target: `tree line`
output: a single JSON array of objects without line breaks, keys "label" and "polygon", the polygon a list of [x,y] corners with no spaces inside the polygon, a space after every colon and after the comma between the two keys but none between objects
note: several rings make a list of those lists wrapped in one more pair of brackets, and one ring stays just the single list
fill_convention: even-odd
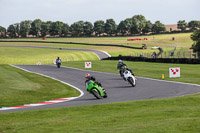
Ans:
[{"label": "tree line", "polygon": [[[59,21],[54,22],[50,21],[44,22],[43,21],[39,19],[35,19],[34,21],[28,20],[22,21],[19,23],[11,24],[7,29],[1,26],[0,27],[0,38],[9,38],[30,37],[65,37],[69,36],[78,37],[102,36],[123,36],[136,35],[155,34],[159,34],[166,31],[165,25],[160,22],[161,21],[156,21],[154,24],[150,21],[146,19],[143,15],[136,15],[131,18],[126,18],[128,19],[123,20],[117,25],[115,21],[112,19],[107,19],[105,23],[103,20],[101,20],[95,21],[93,25],[91,22],[86,21],[82,21],[74,22],[73,24],[69,25],[66,23]],[[200,21],[191,21],[188,23],[184,20],[180,20],[177,24],[179,29],[183,32],[188,28],[192,30],[200,28]]]}]

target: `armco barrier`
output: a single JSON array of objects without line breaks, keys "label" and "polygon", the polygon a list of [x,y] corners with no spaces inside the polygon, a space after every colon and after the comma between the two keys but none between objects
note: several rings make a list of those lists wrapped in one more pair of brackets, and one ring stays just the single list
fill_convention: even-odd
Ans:
[{"label": "armco barrier", "polygon": [[102,60],[120,60],[118,59],[129,61],[137,61],[146,62],[150,62],[165,63],[170,63],[185,64],[200,64],[200,59],[196,59],[182,58],[158,58],[154,59],[154,58],[141,57],[125,56],[119,56],[115,57],[109,57]]}]

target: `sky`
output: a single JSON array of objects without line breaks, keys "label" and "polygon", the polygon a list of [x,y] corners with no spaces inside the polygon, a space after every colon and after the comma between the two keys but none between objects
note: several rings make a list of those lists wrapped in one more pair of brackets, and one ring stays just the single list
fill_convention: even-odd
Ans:
[{"label": "sky", "polygon": [[155,23],[155,21],[159,21],[164,24],[176,24],[180,20],[184,20],[189,23],[192,20],[200,20],[200,0],[0,0],[0,25],[6,28],[12,24],[19,23],[25,20],[31,20],[40,19],[43,21],[61,21],[70,25],[81,20],[86,21],[93,23],[98,20],[107,21],[105,20],[113,18],[118,25],[121,21],[134,16],[135,15],[143,15],[146,19],[152,21],[150,22]]}]

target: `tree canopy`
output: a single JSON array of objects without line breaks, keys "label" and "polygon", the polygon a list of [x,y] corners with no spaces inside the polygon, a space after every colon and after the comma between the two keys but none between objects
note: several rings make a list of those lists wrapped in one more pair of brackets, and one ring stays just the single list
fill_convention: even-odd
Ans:
[{"label": "tree canopy", "polygon": [[180,31],[185,31],[187,27],[187,22],[184,20],[179,20],[177,24],[177,28],[180,29],[182,30]]},{"label": "tree canopy", "polygon": [[191,38],[194,42],[191,48],[192,50],[193,48],[193,52],[198,52],[199,57],[200,55],[200,28],[199,30],[195,30],[191,36]]},{"label": "tree canopy", "polygon": [[160,22],[161,21],[156,21],[154,25],[153,23],[152,32],[153,32],[157,34],[158,34],[162,32],[166,31],[166,29],[165,25]]},{"label": "tree canopy", "polygon": [[[126,18],[125,20],[121,20],[119,24],[117,25],[114,19],[111,18],[106,20],[105,23],[103,20],[99,20],[95,21],[92,25],[92,23],[88,21],[78,21],[71,24],[70,26],[66,23],[59,21],[52,22],[52,21],[43,22],[42,20],[38,19],[32,20],[34,21],[29,20],[21,21],[20,23],[10,24],[6,31],[6,29],[2,27],[0,27],[0,37],[9,37],[13,38],[20,37],[44,37],[46,36],[59,37],[76,36],[74,37],[85,36],[116,36],[135,35],[154,34],[158,34],[166,32],[166,28],[164,24],[159,21],[157,21],[153,23],[149,20],[148,20],[142,15],[135,15],[131,18]],[[177,28],[182,30],[176,32],[184,32],[189,29],[192,30],[200,29],[200,21],[193,20],[188,23],[184,20],[181,20],[177,22]]]}]

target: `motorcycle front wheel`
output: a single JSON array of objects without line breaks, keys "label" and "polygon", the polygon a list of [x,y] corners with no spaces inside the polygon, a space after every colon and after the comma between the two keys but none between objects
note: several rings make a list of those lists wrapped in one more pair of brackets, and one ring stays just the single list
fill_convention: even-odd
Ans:
[{"label": "motorcycle front wheel", "polygon": [[128,78],[128,82],[134,87],[137,85],[135,83],[134,85],[134,80],[132,78]]},{"label": "motorcycle front wheel", "polygon": [[92,90],[92,93],[97,99],[101,99],[102,98],[99,93],[98,90]]}]

